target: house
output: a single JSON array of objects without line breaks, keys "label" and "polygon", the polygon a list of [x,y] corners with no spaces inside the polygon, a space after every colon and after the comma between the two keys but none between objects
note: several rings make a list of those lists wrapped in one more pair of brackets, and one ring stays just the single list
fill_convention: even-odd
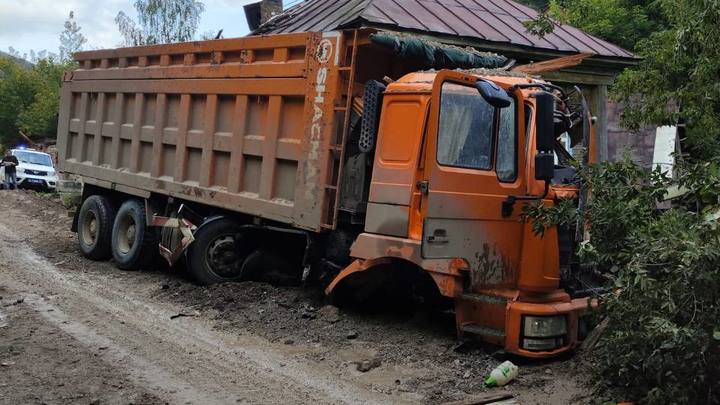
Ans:
[{"label": "house", "polygon": [[291,6],[280,13],[276,0],[266,0],[257,3],[257,10],[265,10],[268,21],[258,23],[258,13],[249,23],[254,29],[251,35],[302,32],[324,32],[347,29],[359,29],[370,32],[383,31],[415,35],[446,44],[475,48],[481,51],[497,53],[516,60],[518,64],[544,61],[560,57],[581,54],[592,54],[576,66],[542,74],[544,78],[564,87],[571,88],[576,85],[583,90],[597,119],[597,132],[598,158],[605,161],[608,157],[608,86],[612,84],[616,75],[624,69],[637,63],[638,59],[633,53],[567,25],[560,25],[551,33],[542,38],[528,33],[524,23],[537,17],[537,11],[510,0],[306,0]]}]

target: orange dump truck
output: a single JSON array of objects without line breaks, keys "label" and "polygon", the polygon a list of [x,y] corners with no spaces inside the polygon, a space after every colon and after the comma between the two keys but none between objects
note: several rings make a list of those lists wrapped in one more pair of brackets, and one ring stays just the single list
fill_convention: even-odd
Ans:
[{"label": "orange dump truck", "polygon": [[323,280],[328,294],[363,294],[362,288],[393,288],[399,294],[417,286],[454,302],[458,331],[504,347],[507,351],[529,357],[550,357],[570,350],[578,344],[579,316],[587,306],[586,299],[573,299],[561,286],[561,250],[557,228],[548,227],[541,238],[521,216],[522,205],[544,200],[546,204],[578,191],[556,181],[564,159],[557,151],[556,136],[562,130],[563,92],[546,82],[500,70],[436,70],[416,72],[417,67],[374,43],[364,31],[280,35],[84,52],[75,55],[80,67],[64,77],[58,135],[60,169],[83,179],[83,202],[73,223],[83,255],[94,260],[113,260],[121,269],[135,269],[151,264],[160,253],[170,264],[185,266],[200,284],[265,277],[264,272],[275,272],[290,280]]}]

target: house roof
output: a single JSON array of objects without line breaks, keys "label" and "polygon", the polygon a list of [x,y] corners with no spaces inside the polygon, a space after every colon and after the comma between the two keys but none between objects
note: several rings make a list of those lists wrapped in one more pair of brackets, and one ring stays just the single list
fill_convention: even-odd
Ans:
[{"label": "house roof", "polygon": [[523,23],[537,17],[539,12],[510,0],[306,0],[269,21],[257,29],[255,34],[325,31],[346,28],[366,27],[416,32],[434,35],[459,37],[492,46],[512,46],[527,49],[538,49],[561,54],[590,53],[598,56],[621,59],[636,59],[634,54],[613,44],[595,37],[569,25],[560,25],[551,33],[542,38],[528,33]]}]

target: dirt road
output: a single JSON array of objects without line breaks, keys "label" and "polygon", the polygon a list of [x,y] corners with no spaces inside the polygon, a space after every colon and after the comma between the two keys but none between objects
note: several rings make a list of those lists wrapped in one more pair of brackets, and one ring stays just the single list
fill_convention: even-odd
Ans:
[{"label": "dirt road", "polygon": [[[437,403],[483,392],[482,379],[499,360],[480,347],[457,348],[449,315],[419,313],[414,315],[349,313],[324,305],[317,290],[296,288],[276,288],[265,284],[243,283],[199,288],[180,276],[166,272],[121,272],[108,263],[90,262],[78,256],[74,234],[69,232],[70,220],[56,199],[25,192],[2,192],[0,203],[0,403],[176,404],[263,403]],[[588,401],[575,361],[521,364],[521,376],[507,388],[523,403],[575,403]],[[357,371],[361,363],[372,364],[370,372]]]}]

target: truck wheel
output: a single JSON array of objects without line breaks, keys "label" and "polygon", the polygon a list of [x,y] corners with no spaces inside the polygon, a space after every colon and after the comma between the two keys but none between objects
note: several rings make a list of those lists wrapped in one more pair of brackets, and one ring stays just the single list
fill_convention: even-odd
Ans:
[{"label": "truck wheel", "polygon": [[256,244],[251,241],[249,237],[243,237],[242,233],[246,231],[235,221],[225,218],[220,218],[199,227],[194,236],[195,240],[187,250],[187,270],[197,283],[204,285],[233,281],[238,281],[242,279],[243,264],[248,255],[255,250]]},{"label": "truck wheel", "polygon": [[111,256],[111,237],[115,215],[115,209],[110,200],[103,196],[97,195],[93,195],[84,200],[79,212],[77,230],[80,250],[85,257],[97,261],[108,260]]},{"label": "truck wheel", "polygon": [[157,238],[154,231],[146,226],[146,210],[142,201],[135,199],[131,199],[124,202],[119,209],[115,218],[112,233],[112,255],[117,268],[125,270],[137,270],[153,264],[158,250],[157,243]]}]

